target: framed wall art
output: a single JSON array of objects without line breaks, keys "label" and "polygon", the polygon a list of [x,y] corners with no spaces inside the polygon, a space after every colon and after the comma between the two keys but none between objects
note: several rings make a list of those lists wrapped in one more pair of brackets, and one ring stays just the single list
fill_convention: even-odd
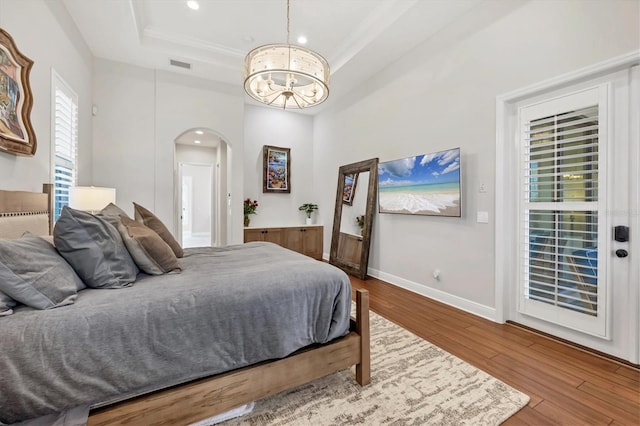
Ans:
[{"label": "framed wall art", "polygon": [[461,217],[461,160],[460,147],[447,150],[436,152],[385,162],[380,162],[378,166],[378,195],[379,213],[386,213],[437,216]]},{"label": "framed wall art", "polygon": [[343,204],[353,205],[353,200],[355,193],[358,175],[357,173],[353,173],[345,175],[344,189],[343,194]]},{"label": "framed wall art", "polygon": [[33,103],[32,93],[29,82],[29,75],[33,62],[18,50],[11,36],[5,31],[0,28],[0,151],[17,155],[34,156],[37,147],[36,138],[30,120],[30,114]]},{"label": "framed wall art", "polygon": [[263,148],[263,193],[291,193],[290,169],[291,163],[290,148],[284,148],[273,146],[264,145]]}]

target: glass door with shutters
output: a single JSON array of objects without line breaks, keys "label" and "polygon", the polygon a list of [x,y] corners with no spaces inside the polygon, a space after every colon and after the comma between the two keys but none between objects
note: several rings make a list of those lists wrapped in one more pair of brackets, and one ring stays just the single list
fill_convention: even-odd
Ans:
[{"label": "glass door with shutters", "polygon": [[606,243],[598,229],[604,227],[601,211],[606,211],[606,199],[603,188],[606,188],[606,175],[599,173],[600,158],[606,158],[606,131],[600,134],[607,126],[599,117],[606,113],[607,87],[603,86],[552,100],[522,109],[520,113],[521,120],[520,217],[521,253],[520,274],[521,286],[520,311],[591,334],[606,336],[606,301],[607,297],[606,264],[602,259]]},{"label": "glass door with shutters", "polygon": [[529,103],[521,101],[517,109],[516,152],[518,180],[517,223],[517,265],[513,282],[518,299],[508,315],[511,320],[624,359],[637,359],[638,336],[632,336],[638,329],[631,326],[638,318],[638,301],[628,296],[637,294],[631,281],[631,268],[638,268],[637,259],[620,255],[628,252],[629,244],[614,241],[614,226],[628,226],[634,220],[630,207],[638,203],[638,194],[631,191],[631,169],[640,165],[629,157],[638,143],[630,129],[639,124],[630,112],[631,88],[631,70],[626,70],[563,90],[557,90],[548,96],[538,95]]}]

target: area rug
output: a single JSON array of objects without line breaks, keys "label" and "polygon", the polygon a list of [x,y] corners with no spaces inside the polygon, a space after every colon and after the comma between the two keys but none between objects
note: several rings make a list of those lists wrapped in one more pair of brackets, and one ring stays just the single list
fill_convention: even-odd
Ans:
[{"label": "area rug", "polygon": [[355,381],[354,369],[341,371],[293,389],[256,402],[254,410],[245,416],[223,422],[223,426],[248,425],[463,425],[498,425],[514,414],[528,402],[529,397],[487,374],[378,315],[371,311],[371,384],[361,388]]}]

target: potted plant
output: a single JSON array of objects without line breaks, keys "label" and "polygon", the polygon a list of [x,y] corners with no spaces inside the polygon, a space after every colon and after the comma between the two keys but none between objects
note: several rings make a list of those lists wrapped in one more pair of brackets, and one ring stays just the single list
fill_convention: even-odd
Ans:
[{"label": "potted plant", "polygon": [[250,222],[249,214],[256,214],[256,210],[258,206],[258,204],[257,200],[252,200],[248,198],[244,200],[244,226],[247,227],[249,226]]},{"label": "potted plant", "polygon": [[356,220],[358,227],[359,225],[361,236],[362,234],[364,229],[365,221],[365,216],[363,215],[359,215],[361,216],[356,216],[355,220]]},{"label": "potted plant", "polygon": [[300,211],[304,211],[307,215],[306,224],[311,226],[312,222],[311,215],[314,211],[318,209],[318,204],[306,203],[302,205],[299,208]]}]

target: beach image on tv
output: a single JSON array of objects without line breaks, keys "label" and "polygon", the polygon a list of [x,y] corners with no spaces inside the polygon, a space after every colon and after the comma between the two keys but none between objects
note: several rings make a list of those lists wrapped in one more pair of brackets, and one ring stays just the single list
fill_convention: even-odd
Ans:
[{"label": "beach image on tv", "polygon": [[379,163],[378,198],[380,213],[390,213],[449,216],[459,217],[461,213],[460,204],[460,148]]}]

